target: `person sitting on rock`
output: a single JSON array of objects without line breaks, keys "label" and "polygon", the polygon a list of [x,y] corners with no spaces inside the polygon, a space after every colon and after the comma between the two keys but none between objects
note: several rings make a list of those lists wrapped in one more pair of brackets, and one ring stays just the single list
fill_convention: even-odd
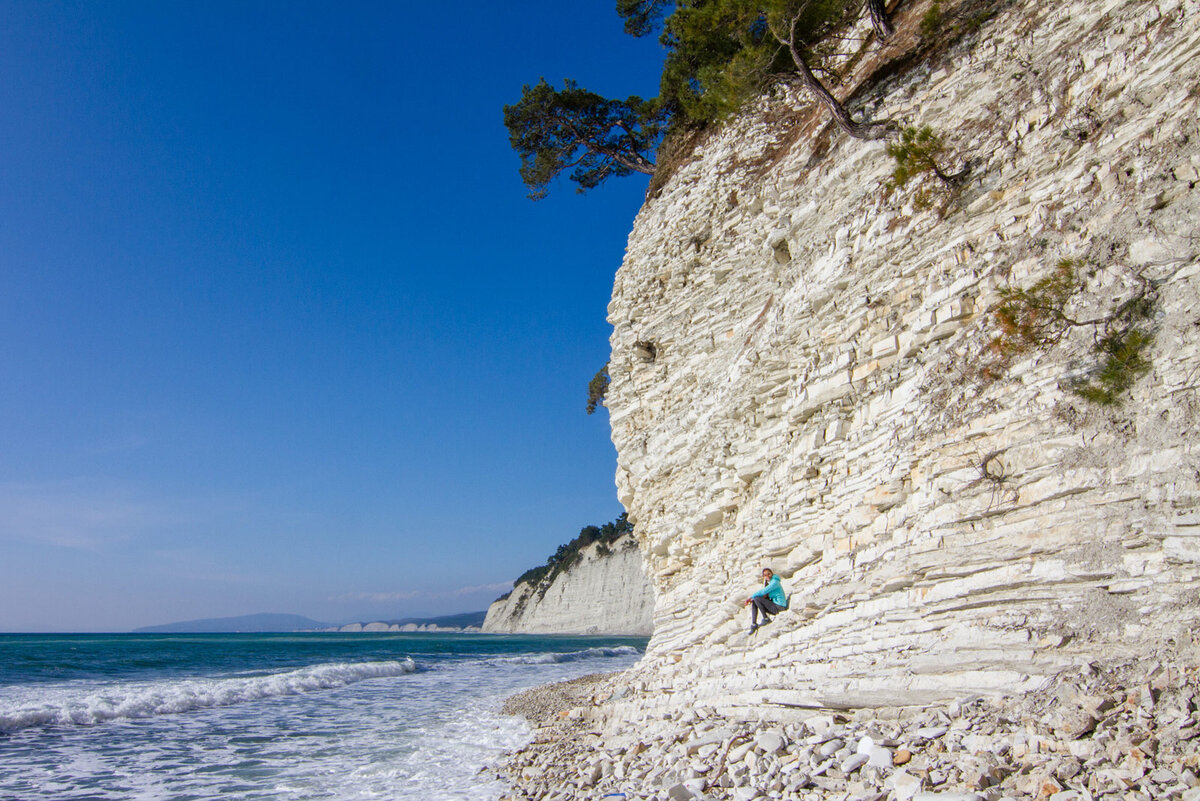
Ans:
[{"label": "person sitting on rock", "polygon": [[[765,625],[772,622],[770,616],[787,609],[787,598],[783,590],[779,577],[775,575],[771,569],[765,567],[762,572],[763,587],[745,600],[744,604],[752,607],[751,614],[752,620],[749,634],[754,634],[760,625]],[[758,615],[761,611],[763,620],[761,624],[758,623]]]}]

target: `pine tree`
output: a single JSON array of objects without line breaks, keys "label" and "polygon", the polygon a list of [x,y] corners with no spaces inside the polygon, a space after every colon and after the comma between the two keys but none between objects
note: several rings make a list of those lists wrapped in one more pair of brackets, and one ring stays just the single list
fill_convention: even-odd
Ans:
[{"label": "pine tree", "polygon": [[611,100],[578,87],[574,81],[567,80],[560,91],[542,79],[533,87],[524,86],[519,102],[504,107],[504,121],[510,135],[510,142],[521,158],[520,174],[534,200],[545,197],[550,183],[561,173],[570,171],[569,178],[578,184],[580,192],[596,187],[610,177],[637,173],[652,174],[655,166],[652,159],[665,123],[665,117],[656,103],[632,96],[624,100]]}]

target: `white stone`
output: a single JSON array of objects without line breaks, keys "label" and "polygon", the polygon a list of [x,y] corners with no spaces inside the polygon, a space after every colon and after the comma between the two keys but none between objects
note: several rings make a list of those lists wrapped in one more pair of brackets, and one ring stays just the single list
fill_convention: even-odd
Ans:
[{"label": "white stone", "polygon": [[840,768],[843,774],[848,774],[857,770],[868,763],[871,758],[866,754],[858,753],[850,756],[841,763]]},{"label": "white stone", "polygon": [[769,754],[774,754],[783,749],[786,744],[786,740],[782,733],[774,730],[756,732],[755,738],[755,742],[759,749]]},{"label": "white stone", "polygon": [[877,745],[873,745],[865,754],[868,758],[868,764],[873,767],[881,769],[890,769],[893,765],[893,753],[891,749]]},{"label": "white stone", "polygon": [[843,740],[839,739],[833,739],[823,743],[817,750],[817,753],[822,756],[830,756],[836,753],[843,748],[845,744]]},{"label": "white stone", "polygon": [[893,789],[896,801],[910,801],[920,790],[922,786],[922,781],[920,777],[911,774],[903,769],[899,769],[888,778],[887,782]]},{"label": "white stone", "polygon": [[751,751],[754,746],[754,742],[747,742],[735,747],[730,750],[727,758],[728,762],[733,763],[741,762]]},{"label": "white stone", "polygon": [[1129,258],[1131,263],[1137,266],[1167,262],[1173,257],[1169,248],[1161,241],[1151,238],[1139,240],[1129,245]]},{"label": "white stone", "polygon": [[692,791],[682,783],[678,783],[667,789],[667,797],[672,801],[693,801],[696,797]]},{"label": "white stone", "polygon": [[878,359],[894,355],[899,351],[899,343],[896,336],[890,336],[876,342],[872,347],[871,354],[873,358]]},{"label": "white stone", "polygon": [[845,435],[848,429],[848,423],[844,420],[839,418],[831,422],[827,427],[824,433],[824,443],[833,442],[842,439]]}]

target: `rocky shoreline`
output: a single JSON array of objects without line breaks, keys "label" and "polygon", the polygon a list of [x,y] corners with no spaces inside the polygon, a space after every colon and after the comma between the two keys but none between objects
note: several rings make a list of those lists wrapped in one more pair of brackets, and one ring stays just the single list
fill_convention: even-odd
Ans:
[{"label": "rocky shoreline", "polygon": [[531,690],[509,699],[503,711],[525,716],[536,730],[530,745],[510,755],[497,773],[511,788],[501,801],[561,801],[608,798],[627,801],[754,801],[758,799],[876,801],[997,801],[1029,798],[1056,801],[1149,801],[1156,799],[1200,800],[1200,669],[1194,664],[1151,659],[1117,665],[1092,663],[1054,678],[1034,692],[1015,697],[973,698],[920,708],[818,711],[789,723],[736,721],[689,709],[646,721],[612,720],[609,707],[625,685],[621,674],[594,675]]}]

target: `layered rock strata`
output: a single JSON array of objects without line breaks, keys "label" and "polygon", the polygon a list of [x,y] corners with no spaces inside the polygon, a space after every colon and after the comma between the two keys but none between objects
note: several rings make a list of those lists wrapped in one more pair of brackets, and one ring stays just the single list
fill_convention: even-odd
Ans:
[{"label": "layered rock strata", "polygon": [[[1200,615],[1200,188],[1200,5],[1192,0],[1016,0],[1000,4],[942,2],[945,16],[969,32],[942,55],[869,84],[854,112],[933,128],[944,139],[947,171],[970,160],[970,179],[952,191],[931,175],[891,192],[885,185],[894,164],[882,145],[843,137],[797,96],[778,98],[715,132],[639,212],[609,308],[612,354],[607,401],[618,458],[617,482],[656,590],[654,633],[645,658],[608,714],[625,722],[695,708],[737,719],[799,720],[808,711],[933,703],[964,695],[1028,691],[1060,671],[1094,659],[1126,659],[1163,647],[1194,660]],[[1109,318],[1116,304],[1141,294],[1152,301],[1150,367],[1113,408],[1082,400],[1071,387],[1095,373],[1105,324],[1063,325],[1062,336],[998,365],[987,346],[1001,331],[993,313],[1008,288],[1029,287],[1068,259],[1083,285],[1062,310],[1074,322]],[[751,640],[741,602],[763,565],[775,568],[792,594],[791,610]],[[913,45],[927,3],[901,4],[896,39],[850,67],[850,85]]]},{"label": "layered rock strata", "polygon": [[534,585],[526,583],[518,584],[508,596],[493,603],[482,626],[485,632],[649,635],[652,626],[653,592],[643,567],[642,559],[633,536],[624,536],[610,545],[595,543],[582,549],[578,560],[551,580]]}]

